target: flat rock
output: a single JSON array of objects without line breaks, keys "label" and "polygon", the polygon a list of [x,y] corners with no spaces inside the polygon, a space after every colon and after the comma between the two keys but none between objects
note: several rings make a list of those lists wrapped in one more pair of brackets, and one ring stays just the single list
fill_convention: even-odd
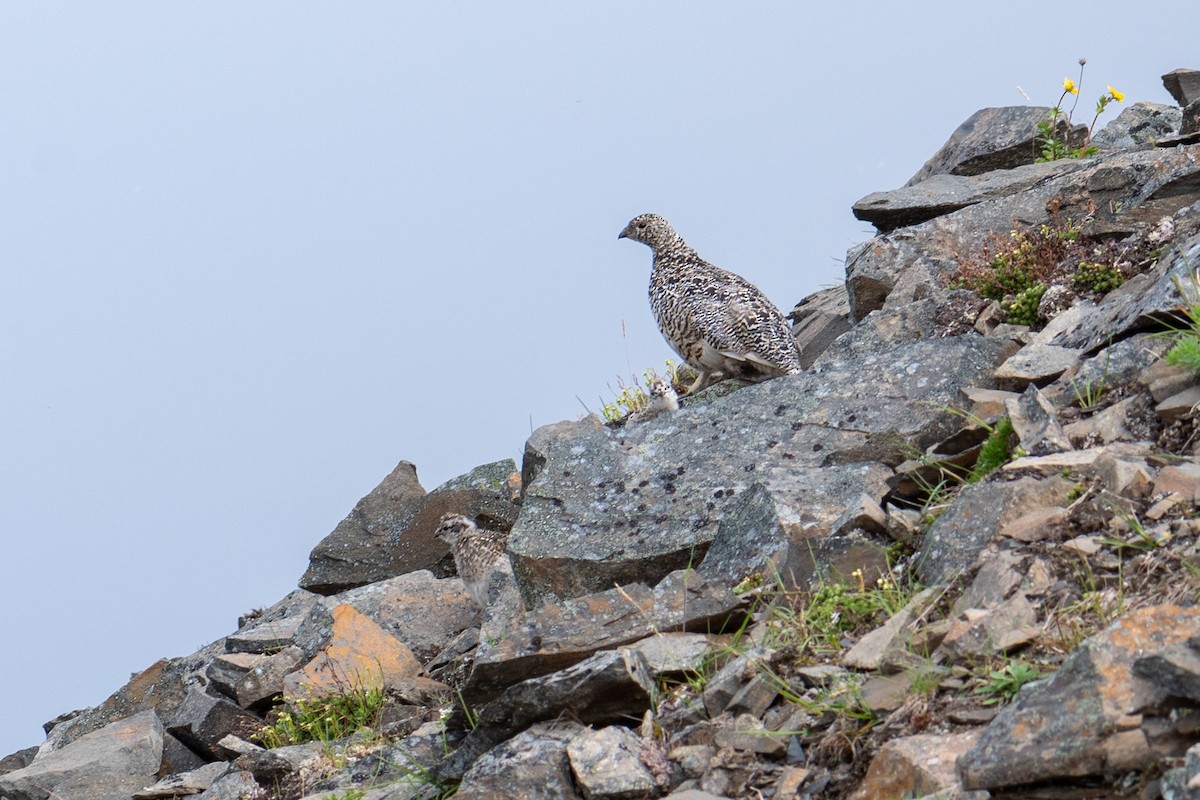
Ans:
[{"label": "flat rock", "polygon": [[1153,719],[1169,716],[1168,687],[1141,678],[1133,668],[1136,661],[1163,652],[1165,648],[1186,643],[1200,624],[1200,609],[1165,605],[1136,610],[1080,645],[1051,678],[1024,685],[1015,702],[1001,711],[975,744],[957,760],[965,788],[990,790],[1101,774],[1110,769],[1119,771],[1148,767],[1150,762],[1130,763],[1130,725],[1154,732]]},{"label": "flat rock", "polygon": [[658,787],[654,777],[644,765],[640,756],[642,742],[639,736],[630,729],[619,726],[610,726],[597,730],[583,729],[569,742],[566,748],[572,772],[585,797],[589,800],[635,800],[657,794]]},{"label": "flat rock", "polygon": [[1002,386],[1009,388],[1023,389],[1027,384],[1045,385],[1076,365],[1080,360],[1082,352],[1075,349],[1050,345],[1029,344],[1004,362],[996,371],[996,377]]},{"label": "flat rock", "polygon": [[194,770],[169,776],[148,787],[144,788],[133,794],[134,800],[150,800],[154,798],[175,798],[181,796],[198,794],[209,789],[216,780],[222,777],[232,769],[227,762],[212,762]]},{"label": "flat rock", "polygon": [[908,641],[913,632],[914,623],[930,602],[938,598],[941,593],[935,586],[921,591],[901,609],[894,614],[881,626],[867,633],[852,647],[843,654],[841,661],[842,666],[865,671],[873,671],[894,664],[908,652]]},{"label": "flat rock", "polygon": [[28,767],[0,776],[0,795],[12,800],[45,800],[50,797],[60,800],[128,800],[135,792],[155,782],[162,758],[163,727],[156,713],[147,710],[83,735],[58,750],[40,755]]},{"label": "flat rock", "polygon": [[901,444],[906,441],[924,449],[958,424],[948,408],[964,385],[985,385],[1001,345],[974,335],[905,345],[884,356],[824,355],[821,371],[776,379],[701,403],[700,398],[680,411],[616,430],[592,419],[543,427],[526,443],[525,502],[508,544],[514,569],[528,608],[554,598],[574,597],[633,582],[651,582],[694,561],[715,535],[731,504],[757,482],[771,495],[782,531],[802,551],[828,534],[849,503],[864,493],[882,498],[890,471],[879,459],[902,461]]},{"label": "flat rock", "polygon": [[806,369],[810,368],[815,360],[827,349],[837,337],[850,330],[848,294],[844,284],[821,290],[801,300],[787,316],[794,322],[791,332],[797,343],[801,365]]},{"label": "flat rock", "polygon": [[1064,160],[1042,164],[1033,164],[971,176],[936,174],[900,189],[872,193],[852,204],[852,212],[857,219],[872,223],[882,233],[927,221],[991,199],[1002,198],[1028,190],[1047,179],[1076,169],[1077,165]]},{"label": "flat rock", "polygon": [[578,800],[582,798],[573,781],[567,751],[568,744],[586,729],[578,723],[564,720],[536,724],[490,750],[478,759],[466,773],[454,797],[466,800]]},{"label": "flat rock", "polygon": [[930,796],[968,800],[988,797],[984,792],[964,792],[955,770],[956,759],[974,745],[980,734],[979,730],[953,734],[924,734],[897,738],[886,742],[872,760],[861,785],[851,796],[851,800],[874,800],[878,798],[919,797]]},{"label": "flat rock", "polygon": [[1200,99],[1200,71],[1192,69],[1179,68],[1162,75],[1162,81],[1164,86],[1181,108]]},{"label": "flat rock", "polygon": [[748,601],[731,593],[728,581],[709,581],[693,571],[681,571],[668,576],[652,589],[639,583],[540,607],[528,614],[523,625],[510,631],[503,639],[495,642],[483,641],[476,652],[473,670],[462,692],[473,703],[492,697],[509,685],[565,668],[600,651],[630,645],[658,632],[687,630],[713,632],[732,630],[745,619]]},{"label": "flat rock", "polygon": [[1200,505],[1200,463],[1190,461],[1164,467],[1160,469],[1153,483],[1155,493],[1166,494],[1178,494],[1193,505]]}]

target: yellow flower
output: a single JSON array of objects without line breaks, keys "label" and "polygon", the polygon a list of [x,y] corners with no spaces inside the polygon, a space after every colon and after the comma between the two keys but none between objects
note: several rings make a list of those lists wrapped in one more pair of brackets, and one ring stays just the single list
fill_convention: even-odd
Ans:
[{"label": "yellow flower", "polygon": [[1125,95],[1121,92],[1115,89],[1111,86],[1107,87],[1112,98],[1118,102],[1123,102]]},{"label": "yellow flower", "polygon": [[1064,90],[1070,93],[1078,95],[1079,91],[1074,81],[1068,77],[1065,77],[1063,83]]}]

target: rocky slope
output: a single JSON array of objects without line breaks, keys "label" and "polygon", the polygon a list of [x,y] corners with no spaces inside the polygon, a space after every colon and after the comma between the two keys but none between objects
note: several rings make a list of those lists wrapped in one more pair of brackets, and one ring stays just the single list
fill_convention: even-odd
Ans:
[{"label": "rocky slope", "polygon": [[[1197,373],[1164,363],[1187,292],[1200,286],[1200,145],[1196,144],[1197,73],[1164,76],[1183,110],[1137,103],[1101,132],[1095,157],[1033,165],[1032,125],[1046,110],[988,109],[972,117],[904,188],[865,197],[853,210],[881,233],[849,253],[846,285],[804,299],[792,313],[807,372],[747,387],[725,383],[686,399],[681,410],[606,425],[594,417],[542,427],[528,441],[523,463],[488,464],[428,493],[404,461],[317,546],[297,592],[240,620],[237,631],[189,656],[156,662],[97,706],[52,720],[45,743],[0,760],[0,798],[199,798],[607,798],[1200,797],[1200,549]],[[447,511],[509,534],[512,573],[495,573],[485,611],[470,601],[434,528]]]}]

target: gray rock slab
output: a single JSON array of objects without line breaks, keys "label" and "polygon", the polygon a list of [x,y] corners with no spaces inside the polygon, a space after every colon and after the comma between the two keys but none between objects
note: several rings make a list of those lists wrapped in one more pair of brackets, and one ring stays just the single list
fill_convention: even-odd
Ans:
[{"label": "gray rock slab", "polygon": [[948,583],[961,573],[971,569],[979,555],[1005,524],[1018,518],[1029,508],[1050,505],[1063,504],[1075,484],[1071,481],[1060,477],[1041,479],[1027,477],[1009,482],[988,481],[963,487],[953,504],[930,526],[916,569],[921,580],[929,585]]},{"label": "gray rock slab", "polygon": [[575,787],[567,754],[568,743],[586,729],[578,723],[564,720],[536,724],[490,750],[478,759],[467,772],[454,796],[466,800],[579,800],[583,797]]},{"label": "gray rock slab", "polygon": [[972,176],[938,174],[900,189],[872,193],[857,201],[851,208],[856,218],[873,224],[883,233],[903,227],[915,225],[987,200],[1006,197],[1031,188],[1047,179],[1078,169],[1078,162],[1055,161],[1044,164],[1035,164]]},{"label": "gray rock slab", "polygon": [[1114,119],[1097,131],[1091,142],[1103,152],[1154,147],[1157,142],[1178,132],[1182,121],[1182,112],[1180,108],[1142,101],[1128,106]]},{"label": "gray rock slab", "polygon": [[265,725],[262,719],[242,709],[238,705],[208,689],[193,686],[189,690],[187,697],[167,726],[168,731],[190,747],[217,760],[233,756],[218,746],[218,742],[229,733],[247,739]]},{"label": "gray rock slab", "polygon": [[[1176,286],[1178,280],[1189,281],[1192,268],[1200,261],[1200,234],[1177,242],[1165,251],[1156,267],[1131,279],[1107,295],[1088,313],[1079,315],[1074,324],[1057,332],[1047,343],[1053,345],[1091,352],[1107,346],[1111,340],[1160,325],[1162,320],[1171,318],[1181,302]],[[1200,193],[1200,171],[1197,175],[1197,192]]]},{"label": "gray rock slab", "polygon": [[[862,320],[872,311],[882,308],[899,280],[917,263],[954,264],[967,255],[979,252],[995,236],[1006,237],[1013,228],[1051,223],[1050,207],[1057,207],[1061,216],[1078,220],[1090,216],[1089,235],[1123,235],[1152,224],[1200,200],[1200,165],[1182,148],[1171,151],[1127,151],[1059,165],[1065,171],[1010,194],[998,194],[920,223],[898,229],[850,249],[847,255],[847,280],[852,320]],[[1101,326],[1087,332],[1089,336],[1077,345],[1071,339],[1049,343],[1093,351],[1128,330],[1127,326]],[[919,214],[915,198],[906,214]],[[1136,295],[1137,286],[1124,290]]]},{"label": "gray rock slab", "polygon": [[440,778],[458,779],[484,753],[500,742],[536,723],[558,718],[569,714],[571,719],[590,724],[604,724],[639,718],[650,705],[655,688],[653,678],[645,661],[638,652],[625,650],[621,652],[605,651],[557,672],[513,685],[479,711],[477,724],[450,758],[438,765],[437,773]]},{"label": "gray rock slab", "polygon": [[[1200,626],[1200,609],[1166,605],[1136,610],[1080,645],[1050,678],[1024,685],[1015,702],[1002,710],[984,731],[977,742],[957,759],[958,771],[966,788],[992,790],[1147,767],[1165,753],[1154,754],[1143,748],[1144,763],[1131,763],[1128,734],[1145,739],[1139,726],[1152,725],[1154,719],[1169,716],[1168,687],[1142,678],[1134,671],[1134,662],[1186,642]],[[1176,755],[1183,755],[1183,743]]]},{"label": "gray rock slab", "polygon": [[58,750],[41,755],[25,768],[0,776],[0,795],[10,800],[45,800],[52,797],[58,800],[127,800],[137,791],[155,782],[162,756],[163,727],[154,711],[144,711],[81,736]]},{"label": "gray rock slab", "polygon": [[263,656],[263,661],[250,669],[235,683],[233,695],[238,704],[244,708],[251,708],[282,695],[284,688],[284,677],[303,666],[309,658],[301,648],[291,646],[269,656]]},{"label": "gray rock slab", "polygon": [[453,572],[447,546],[433,535],[442,515],[449,512],[462,513],[493,529],[508,530],[516,516],[508,482],[517,470],[511,459],[479,467],[427,494],[417,480],[415,465],[403,460],[380,484],[361,500],[344,520],[312,550],[308,569],[299,581],[302,588],[327,595],[421,569],[428,569],[440,578]]},{"label": "gray rock slab", "polygon": [[134,800],[150,800],[154,798],[173,798],[201,793],[209,789],[213,783],[231,770],[231,765],[225,762],[212,762],[194,770],[171,775],[133,794]]},{"label": "gray rock slab", "polygon": [[[988,107],[975,112],[954,131],[948,140],[908,182],[908,187],[926,180],[934,175],[947,174],[965,176],[978,175],[996,170],[1007,170],[1033,163],[1041,151],[1036,147],[1037,124],[1047,120],[1052,112],[1050,107],[1028,106]],[[1056,129],[1059,136],[1081,145],[1087,128],[1082,125],[1071,126],[1066,120],[1060,118]]]},{"label": "gray rock slab", "polygon": [[1200,71],[1194,69],[1178,68],[1167,73],[1162,76],[1163,85],[1181,108],[1200,99]]},{"label": "gray rock slab", "polygon": [[296,643],[311,656],[327,643],[332,631],[332,609],[342,603],[350,605],[409,647],[417,658],[425,663],[436,657],[455,635],[479,621],[478,611],[457,580],[435,578],[429,570],[419,570],[340,592],[325,599],[308,613],[295,638]]},{"label": "gray rock slab", "polygon": [[1006,401],[1006,408],[1021,447],[1031,456],[1039,456],[1069,451],[1073,449],[1069,438],[1063,431],[1057,420],[1057,410],[1034,385],[1030,384],[1017,400]]},{"label": "gray rock slab", "polygon": [[641,738],[627,727],[609,726],[598,730],[586,729],[578,733],[566,747],[572,772],[585,797],[591,800],[632,800],[657,794],[658,787],[653,777],[640,758]]},{"label": "gray rock slab", "polygon": [[567,667],[603,650],[630,645],[659,631],[691,631],[716,633],[737,628],[744,620],[749,600],[732,594],[728,581],[707,579],[693,571],[679,571],[668,576],[652,589],[639,583],[543,606],[529,613],[523,624],[498,641],[482,641],[475,654],[474,667],[462,692],[473,704],[494,697],[507,686]]},{"label": "gray rock slab", "polygon": [[787,316],[794,322],[791,331],[800,352],[801,365],[807,370],[814,362],[838,336],[851,329],[849,318],[850,307],[848,294],[845,285],[838,285],[817,292],[801,300]]},{"label": "gray rock slab", "polygon": [[697,562],[736,500],[758,482],[770,494],[783,529],[793,543],[820,539],[863,492],[882,499],[891,469],[878,461],[901,462],[905,447],[923,448],[957,428],[959,420],[949,410],[964,385],[986,385],[1004,344],[973,335],[906,344],[886,354],[827,356],[820,371],[777,379],[704,402],[700,398],[676,412],[632,427],[610,428],[593,418],[538,429],[526,444],[526,500],[508,543],[514,569],[528,608],[554,598],[580,596],[620,584],[654,581],[671,571]]}]

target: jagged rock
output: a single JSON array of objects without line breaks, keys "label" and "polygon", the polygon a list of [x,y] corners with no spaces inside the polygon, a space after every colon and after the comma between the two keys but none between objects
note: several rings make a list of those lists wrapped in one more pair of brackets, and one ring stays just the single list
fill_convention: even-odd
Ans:
[{"label": "jagged rock", "polygon": [[754,678],[758,671],[758,666],[768,660],[768,651],[757,648],[732,659],[713,675],[706,684],[701,698],[709,716],[714,717],[725,711],[738,692]]},{"label": "jagged rock", "polygon": [[747,600],[733,594],[726,580],[708,580],[692,571],[682,571],[668,576],[653,589],[637,583],[557,604],[548,604],[530,613],[523,624],[498,642],[482,642],[475,655],[474,668],[462,692],[473,703],[493,697],[509,685],[565,668],[602,650],[628,645],[661,630],[689,630],[718,632],[734,629],[745,619]]},{"label": "jagged rock", "polygon": [[234,686],[233,696],[237,703],[244,708],[253,708],[282,695],[284,691],[284,680],[286,676],[302,666],[307,659],[303,650],[297,647],[290,646],[270,656],[265,656],[263,660],[245,673]]},{"label": "jagged rock", "polygon": [[807,370],[838,336],[850,330],[848,293],[845,287],[840,285],[821,290],[807,297],[795,306],[788,316],[794,322],[790,332],[796,340],[802,366]]},{"label": "jagged rock", "polygon": [[1024,393],[1015,401],[1011,400],[1006,403],[1008,415],[1021,446],[1029,455],[1038,456],[1069,451],[1073,448],[1069,439],[1063,431],[1057,420],[1057,412],[1054,406],[1046,399],[1034,384],[1030,384]]},{"label": "jagged rock", "polygon": [[436,579],[428,570],[419,570],[347,590],[323,599],[306,616],[293,640],[311,656],[328,641],[332,633],[333,621],[331,609],[340,604],[351,605],[411,649],[420,660],[427,661],[437,656],[454,636],[472,625],[478,625],[479,611],[463,592],[457,579]]},{"label": "jagged rock", "polygon": [[1056,332],[1046,344],[1078,349],[1089,352],[1107,345],[1110,340],[1157,325],[1158,321],[1170,317],[1180,303],[1174,280],[1188,280],[1191,267],[1200,252],[1200,233],[1179,242],[1165,253],[1157,266],[1146,272],[1135,276],[1105,296],[1099,303],[1074,317],[1074,324]]},{"label": "jagged rock", "polygon": [[[1010,170],[1016,167],[1033,163],[1039,154],[1036,142],[1038,123],[1048,120],[1053,110],[1047,107],[1027,106],[984,108],[974,113],[955,130],[947,141],[905,185],[913,186],[939,173],[965,176],[978,175],[998,170]],[[1055,135],[1081,145],[1087,129],[1082,125],[1071,126],[1065,119],[1059,118]]]},{"label": "jagged rock", "polygon": [[10,800],[45,800],[50,797],[60,800],[127,800],[137,791],[154,782],[161,762],[163,742],[163,727],[155,711],[147,710],[80,736],[60,749],[41,754],[28,766],[0,777],[0,795]]},{"label": "jagged rock", "polygon": [[209,689],[194,686],[189,689],[185,702],[179,707],[167,726],[169,732],[193,749],[215,759],[229,758],[235,755],[224,750],[217,744],[223,737],[231,733],[242,738],[248,738],[263,727],[264,721],[255,715],[245,711],[234,703]]},{"label": "jagged rock", "polygon": [[1200,793],[1200,743],[1188,749],[1182,766],[1169,770],[1163,775],[1160,789],[1163,800],[1195,800]]},{"label": "jagged rock", "polygon": [[508,482],[517,469],[512,459],[484,465],[426,494],[417,479],[415,466],[404,460],[373,490],[360,501],[346,518],[312,550],[309,567],[300,581],[301,588],[327,595],[420,569],[428,569],[441,578],[452,573],[447,546],[432,535],[442,515],[449,512],[461,513],[478,520],[487,527],[508,529],[515,519],[517,509],[511,500]]},{"label": "jagged rock", "polygon": [[537,722],[554,719],[566,713],[583,723],[603,724],[639,717],[650,705],[654,690],[653,678],[643,657],[636,651],[605,651],[557,672],[512,685],[480,711],[474,728],[451,757],[438,766],[438,776],[442,778],[458,778],[485,752],[501,741]]},{"label": "jagged rock", "polygon": [[1200,71],[1192,69],[1178,68],[1161,76],[1164,86],[1181,108],[1200,99]]},{"label": "jagged rock", "polygon": [[884,715],[898,708],[905,700],[912,691],[912,676],[901,673],[867,678],[858,689],[863,704],[875,714]]},{"label": "jagged rock", "polygon": [[635,581],[651,581],[694,560],[713,537],[731,502],[757,482],[765,486],[779,512],[779,521],[799,551],[822,540],[851,500],[864,492],[882,498],[890,470],[875,459],[901,460],[901,442],[923,447],[949,432],[957,419],[947,408],[962,386],[983,384],[1001,344],[973,336],[904,345],[885,358],[843,359],[825,352],[821,372],[775,379],[707,402],[697,402],[632,428],[611,429],[592,419],[540,428],[527,443],[526,498],[508,544],[515,571],[529,608],[553,597],[572,597]]},{"label": "jagged rock", "polygon": [[1037,186],[1052,178],[1080,169],[1079,163],[1064,160],[1040,164],[1030,164],[1004,170],[969,176],[949,174],[937,174],[899,189],[871,193],[857,201],[852,207],[855,218],[872,223],[881,234],[919,224],[988,200],[1002,200]]},{"label": "jagged rock", "polygon": [[131,717],[143,711],[154,710],[161,720],[170,720],[187,696],[186,686],[193,674],[203,669],[208,660],[224,650],[222,639],[187,657],[160,660],[131,678],[129,682],[99,705],[72,716],[69,720],[55,726],[38,751],[43,754],[61,748],[86,734],[100,729],[114,722]]},{"label": "jagged rock", "polygon": [[996,606],[982,613],[972,613],[970,609],[964,611],[962,618],[954,621],[939,647],[939,651],[956,658],[1002,654],[1020,647],[1038,636],[1042,630],[1036,625],[1037,613],[1032,604],[1023,593],[1016,593]]},{"label": "jagged rock", "polygon": [[1154,147],[1157,141],[1175,134],[1180,129],[1183,114],[1179,108],[1142,101],[1130,105],[1095,134],[1091,142],[1103,152]]},{"label": "jagged rock", "polygon": [[1026,543],[1043,540],[1063,529],[1070,515],[1066,508],[1055,506],[1038,508],[1002,525],[998,534]]},{"label": "jagged rock", "polygon": [[1061,505],[1073,488],[1074,482],[1058,477],[1044,479],[1023,478],[1007,483],[985,482],[964,486],[953,504],[934,521],[927,533],[923,549],[917,563],[917,573],[926,584],[948,583],[961,573],[970,569],[989,541],[1010,521],[1020,516],[1025,509],[1038,506]]},{"label": "jagged rock", "polygon": [[242,771],[237,771],[226,775],[218,779],[205,792],[194,796],[194,800],[244,800],[261,795],[261,788],[250,773]]},{"label": "jagged rock", "polygon": [[1098,456],[1091,471],[1108,491],[1119,496],[1133,498],[1145,497],[1150,492],[1151,480],[1146,462],[1140,458],[1125,458],[1110,449],[1104,449]]},{"label": "jagged rock", "polygon": [[1163,422],[1168,423],[1181,419],[1195,410],[1200,403],[1200,386],[1193,386],[1165,399],[1155,406],[1155,412]]},{"label": "jagged rock", "polygon": [[1075,447],[1086,447],[1123,441],[1134,441],[1137,437],[1128,422],[1136,411],[1138,398],[1134,397],[1122,400],[1100,411],[1092,416],[1064,426],[1063,432]]},{"label": "jagged rock", "polygon": [[307,617],[307,612],[279,619],[271,620],[260,620],[226,638],[226,647],[232,653],[265,654],[276,652],[293,645],[295,635]]},{"label": "jagged rock", "polygon": [[[850,251],[847,256],[847,284],[851,305],[851,320],[858,321],[885,305],[899,277],[918,267],[928,270],[930,265],[955,265],[964,256],[980,252],[991,236],[1007,237],[1016,220],[1034,226],[1051,222],[1050,207],[1057,207],[1061,216],[1081,219],[1093,213],[1088,235],[1127,233],[1158,221],[1200,200],[1200,162],[1193,162],[1185,151],[1157,151],[1123,152],[1065,164],[1066,159],[1042,166],[1063,171],[1016,193],[991,197],[946,214],[935,199],[924,212],[915,201],[904,212],[910,216],[940,212],[941,216],[882,235]],[[1139,296],[1150,283],[1139,275],[1101,300],[1105,313],[1072,334],[1047,344],[1092,351],[1131,332],[1145,315],[1158,313],[1176,304],[1170,279],[1143,301]],[[913,302],[908,295],[896,299],[899,305]],[[1037,172],[1037,166],[1015,169]]]},{"label": "jagged rock", "polygon": [[852,647],[843,654],[841,661],[843,666],[865,671],[884,669],[888,672],[895,672],[909,660],[908,639],[912,636],[914,623],[925,610],[927,605],[939,597],[941,592],[934,586],[920,591],[901,609],[894,614],[881,626],[867,633]]},{"label": "jagged rock", "polygon": [[597,730],[583,729],[569,742],[566,749],[572,772],[585,797],[589,800],[635,800],[657,793],[658,787],[654,777],[643,763],[640,756],[642,741],[638,735],[629,729],[621,726],[610,726]]},{"label": "jagged rock", "polygon": [[1194,371],[1184,365],[1171,365],[1161,359],[1161,355],[1174,342],[1161,336],[1156,338],[1164,346],[1155,354],[1158,358],[1143,369],[1137,377],[1138,381],[1146,386],[1155,402],[1161,402],[1170,397],[1197,385],[1197,376]]},{"label": "jagged rock", "polygon": [[6,774],[28,766],[32,761],[38,750],[38,747],[30,747],[18,751],[0,759],[0,775]]},{"label": "jagged rock", "polygon": [[714,743],[720,748],[750,752],[770,757],[782,757],[788,747],[779,738],[765,728],[755,715],[741,714],[735,718],[727,716],[720,721],[714,735]]},{"label": "jagged rock", "polygon": [[924,734],[893,739],[884,745],[872,760],[860,788],[851,796],[851,800],[885,800],[889,798],[935,796],[944,800],[982,800],[990,796],[985,792],[964,792],[955,770],[955,760],[974,745],[979,736],[979,730],[962,733],[938,735]]},{"label": "jagged rock", "polygon": [[173,798],[201,793],[210,788],[214,782],[229,772],[231,768],[227,762],[212,762],[194,770],[169,776],[148,787],[143,788],[133,794],[134,800],[149,800],[155,798]]},{"label": "jagged rock", "polygon": [[[1133,668],[1136,661],[1158,654],[1170,646],[1185,643],[1200,627],[1200,609],[1165,605],[1139,609],[1080,645],[1051,678],[1025,685],[1014,703],[1000,712],[972,747],[958,759],[958,769],[965,788],[989,790],[1099,774],[1109,769],[1122,770],[1145,768],[1155,755],[1182,755],[1187,746],[1171,736],[1171,728],[1155,725],[1155,719],[1170,715],[1167,687],[1139,677]],[[1147,744],[1146,748],[1130,747],[1140,734]]]},{"label": "jagged rock", "polygon": [[571,767],[567,754],[567,745],[585,729],[581,724],[565,720],[536,724],[482,755],[466,773],[455,795],[463,800],[580,800],[583,796],[576,789],[571,776]]},{"label": "jagged rock", "polygon": [[996,377],[1000,384],[1007,388],[1023,387],[1029,384],[1044,385],[1076,366],[1082,354],[1080,350],[1050,345],[1029,344],[1008,359],[996,372]]},{"label": "jagged rock", "polygon": [[629,645],[628,649],[635,650],[642,655],[653,675],[660,676],[698,671],[703,661],[715,646],[709,635],[698,633],[664,632],[655,634]]},{"label": "jagged rock", "polygon": [[1180,464],[1163,467],[1155,478],[1153,485],[1156,493],[1181,495],[1185,500],[1195,505],[1200,505],[1200,463],[1192,462],[1185,462]]},{"label": "jagged rock", "polygon": [[227,653],[216,657],[205,667],[205,675],[216,689],[231,698],[236,699],[236,685],[249,671],[267,661],[269,657],[262,654],[240,653]]},{"label": "jagged rock", "polygon": [[353,688],[396,687],[406,680],[419,676],[424,670],[410,649],[376,623],[348,604],[341,604],[332,609],[333,625],[329,644],[302,669],[287,676],[284,681],[285,694],[293,698],[311,695],[343,694]]}]

